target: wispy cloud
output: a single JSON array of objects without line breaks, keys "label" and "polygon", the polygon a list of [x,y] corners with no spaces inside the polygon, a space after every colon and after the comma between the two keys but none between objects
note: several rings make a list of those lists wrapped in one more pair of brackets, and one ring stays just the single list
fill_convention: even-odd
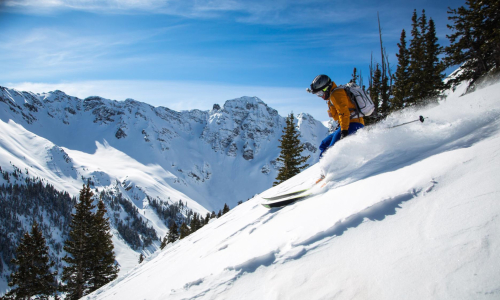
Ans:
[{"label": "wispy cloud", "polygon": [[[169,27],[153,28],[148,29],[95,34],[95,32],[86,33],[77,28],[64,28],[42,27],[35,28],[21,32],[13,30],[6,33],[0,33],[2,40],[0,44],[0,62],[4,61],[4,66],[8,66],[10,78],[16,78],[16,73],[22,78],[28,76],[39,76],[45,73],[46,77],[51,73],[56,74],[72,73],[86,71],[97,70],[119,64],[127,64],[139,60],[144,61],[148,57],[141,54],[134,55],[134,51],[129,46],[145,43],[151,39],[160,36],[173,29],[182,25]],[[12,65],[13,61],[17,65]]]},{"label": "wispy cloud", "polygon": [[24,9],[30,13],[36,13],[38,9],[42,9],[38,12],[49,12],[55,10],[69,9],[70,10],[78,10],[96,12],[105,12],[107,9],[109,13],[116,13],[136,10],[138,9],[144,11],[153,11],[165,5],[166,1],[162,0],[39,0],[35,1],[29,0],[4,0],[4,6],[8,9]]},{"label": "wispy cloud", "polygon": [[61,10],[75,10],[108,14],[127,14],[148,13],[174,15],[190,18],[211,18],[228,17],[229,13],[234,20],[245,23],[309,26],[324,23],[331,24],[349,22],[366,17],[364,11],[360,9],[363,4],[337,0],[333,1],[319,0],[277,0],[273,1],[263,0],[248,1],[244,0],[39,0],[35,1],[29,0],[4,0],[4,9],[16,10],[22,12],[34,14],[39,13],[48,13]]}]

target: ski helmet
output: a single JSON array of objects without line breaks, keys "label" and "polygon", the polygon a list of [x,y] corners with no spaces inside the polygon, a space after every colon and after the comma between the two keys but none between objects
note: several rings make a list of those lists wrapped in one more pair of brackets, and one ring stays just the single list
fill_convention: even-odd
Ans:
[{"label": "ski helmet", "polygon": [[331,85],[332,81],[327,75],[319,75],[315,77],[311,84],[311,87],[312,93],[316,93],[321,90],[325,89],[327,86]]}]

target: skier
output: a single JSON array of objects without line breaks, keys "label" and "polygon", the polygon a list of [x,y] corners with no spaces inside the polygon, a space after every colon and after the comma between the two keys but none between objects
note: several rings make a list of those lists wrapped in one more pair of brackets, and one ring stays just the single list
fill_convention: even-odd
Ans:
[{"label": "skier", "polygon": [[320,151],[320,159],[326,150],[334,145],[338,141],[349,135],[353,134],[359,129],[364,127],[364,120],[362,117],[355,115],[351,118],[351,112],[357,111],[356,110],[355,104],[351,102],[349,97],[343,88],[336,89],[337,85],[326,75],[318,75],[312,82],[310,88],[308,91],[327,101],[328,107],[328,115],[334,119],[339,125],[335,131],[324,139],[319,147]]}]

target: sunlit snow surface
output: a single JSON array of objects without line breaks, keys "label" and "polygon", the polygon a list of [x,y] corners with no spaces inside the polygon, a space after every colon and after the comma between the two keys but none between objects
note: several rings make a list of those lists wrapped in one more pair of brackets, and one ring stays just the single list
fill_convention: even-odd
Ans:
[{"label": "sunlit snow surface", "polygon": [[[499,83],[460,98],[463,87],[438,104],[393,115],[372,128],[363,130],[337,144],[320,162],[292,179],[245,202],[185,239],[168,246],[125,275],[84,299],[438,299],[500,299],[500,85]],[[280,209],[268,210],[261,205],[262,198],[310,184],[323,173],[327,179],[314,187],[312,197]],[[427,118],[424,123],[417,122],[388,130],[391,126],[417,119],[420,114]]]}]

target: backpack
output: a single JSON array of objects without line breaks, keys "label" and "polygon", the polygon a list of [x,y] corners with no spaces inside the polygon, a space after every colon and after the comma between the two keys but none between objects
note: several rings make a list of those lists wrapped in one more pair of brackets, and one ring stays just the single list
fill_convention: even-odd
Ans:
[{"label": "backpack", "polygon": [[345,85],[340,85],[336,88],[334,90],[340,89],[344,89],[346,93],[349,97],[351,101],[356,107],[356,111],[351,111],[351,118],[356,118],[368,116],[372,114],[375,110],[375,106],[372,100],[368,94],[360,87],[354,83],[349,83]]}]

